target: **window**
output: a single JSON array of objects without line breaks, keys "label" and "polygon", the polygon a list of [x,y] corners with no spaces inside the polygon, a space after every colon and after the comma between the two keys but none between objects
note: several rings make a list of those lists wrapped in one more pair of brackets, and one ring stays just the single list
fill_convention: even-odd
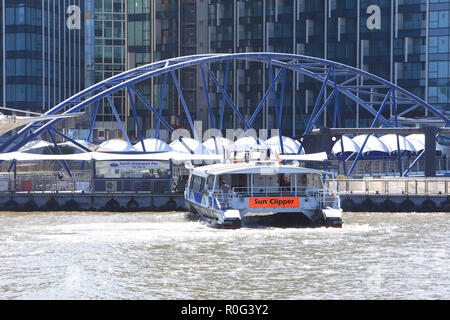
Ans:
[{"label": "window", "polygon": [[447,36],[440,36],[439,39],[438,48],[438,52],[441,53],[445,53],[449,52],[449,37]]},{"label": "window", "polygon": [[192,189],[193,191],[197,192],[201,192],[204,182],[205,179],[201,177],[197,176],[193,176]]},{"label": "window", "polygon": [[212,190],[214,186],[214,176],[209,176],[207,179],[207,188],[208,190]]}]

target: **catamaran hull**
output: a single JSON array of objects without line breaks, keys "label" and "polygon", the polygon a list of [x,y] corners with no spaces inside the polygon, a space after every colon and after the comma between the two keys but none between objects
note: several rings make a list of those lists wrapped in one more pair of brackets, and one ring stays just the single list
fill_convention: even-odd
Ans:
[{"label": "catamaran hull", "polygon": [[342,209],[306,210],[299,209],[295,211],[284,211],[260,212],[262,213],[244,211],[243,213],[240,213],[240,218],[235,217],[231,219],[224,218],[224,212],[216,209],[206,208],[190,201],[186,200],[186,207],[192,215],[209,226],[214,228],[231,229],[236,229],[241,228],[243,218],[249,224],[268,224],[272,226],[285,226],[300,225],[304,227],[326,227],[341,228],[343,223],[341,217]]},{"label": "catamaran hull", "polygon": [[201,221],[213,228],[224,229],[237,229],[241,228],[241,217],[224,218],[224,213],[216,209],[206,208],[202,206],[187,200],[185,202],[186,207],[192,215],[193,215]]}]

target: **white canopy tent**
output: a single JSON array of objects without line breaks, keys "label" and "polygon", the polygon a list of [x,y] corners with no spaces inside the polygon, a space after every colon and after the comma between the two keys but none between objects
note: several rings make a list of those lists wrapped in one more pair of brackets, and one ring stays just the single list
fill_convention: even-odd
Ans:
[{"label": "white canopy tent", "polygon": [[404,136],[398,135],[398,138],[399,144],[397,144],[397,135],[395,134],[387,134],[380,137],[379,140],[383,142],[391,151],[391,153],[394,153],[398,151],[398,147],[400,147],[400,152],[404,152],[404,151],[413,153],[417,151],[416,150],[413,145]]},{"label": "white canopy tent", "polygon": [[203,142],[203,146],[212,154],[223,154],[225,148],[233,145],[234,143],[230,140],[226,138],[222,137],[218,137],[214,138],[211,138]]},{"label": "white canopy tent", "polygon": [[123,152],[136,151],[136,149],[131,144],[126,141],[119,139],[113,139],[102,142],[99,146],[103,149],[115,152]]},{"label": "white canopy tent", "polygon": [[[96,151],[111,151],[108,149],[103,149],[99,146],[92,144],[86,140],[78,139],[74,141],[78,142],[77,143],[91,150]],[[73,149],[74,149],[75,152],[85,152],[85,150],[77,145],[71,141],[66,141],[68,142],[58,143],[59,146],[69,147]]]},{"label": "white canopy tent", "polygon": [[101,161],[136,160],[134,161],[143,160],[167,160],[184,161],[193,160],[191,161],[200,160],[207,160],[212,161],[217,160],[221,160],[224,156],[216,155],[198,155],[175,152],[169,151],[171,152],[154,153],[126,154],[114,153],[94,152],[90,152],[74,154],[52,155],[48,155],[32,154],[20,152],[0,153],[0,161],[10,161],[14,160],[19,161],[37,161],[50,160],[83,161],[97,160]]},{"label": "white canopy tent", "polygon": [[[272,154],[297,154],[298,151],[300,146],[298,142],[288,137],[284,136],[282,136],[282,138],[283,150],[282,150],[279,136],[275,136],[271,138],[266,140],[265,142],[268,146]],[[303,147],[300,154],[305,154],[305,151]]]},{"label": "white canopy tent", "polygon": [[238,139],[233,143],[237,146],[241,146],[251,148],[258,145],[267,147],[266,143],[261,139],[253,137],[254,136],[246,136],[248,137],[243,137],[239,139]]},{"label": "white canopy tent", "polygon": [[[159,139],[152,138],[148,138],[148,139],[143,140],[146,152],[167,152],[172,151],[172,148],[165,142]],[[134,145],[135,150],[141,152],[143,152],[142,142],[139,142]]]},{"label": "white canopy tent", "polygon": [[411,135],[404,137],[413,145],[416,152],[420,152],[420,151],[424,150],[425,147],[424,143],[425,139],[423,134],[415,134]]},{"label": "white canopy tent", "polygon": [[[390,148],[387,146],[381,141],[376,137],[372,135],[371,134],[363,150],[363,153],[366,154],[371,153],[375,153],[390,154],[391,152]],[[352,138],[352,139],[358,146],[361,150],[361,148],[367,136],[366,134],[362,134],[364,135],[359,135]]]},{"label": "white canopy tent", "polygon": [[174,141],[169,144],[173,151],[181,153],[190,153],[192,152],[188,149],[190,148],[195,154],[204,155],[209,154],[209,151],[198,141],[194,139],[190,138],[182,138],[182,143],[179,139]]},{"label": "white canopy tent", "polygon": [[55,145],[53,143],[43,140],[33,140],[27,143],[19,149],[19,152],[26,152],[34,150],[34,151],[38,151],[39,148],[41,152],[42,151],[42,149]]},{"label": "white canopy tent", "polygon": [[[334,145],[332,149],[332,154],[337,155],[344,153],[348,154],[357,153],[361,150],[358,144],[351,138],[343,134],[342,138],[337,141]],[[342,139],[343,149],[342,151],[341,139]]]}]

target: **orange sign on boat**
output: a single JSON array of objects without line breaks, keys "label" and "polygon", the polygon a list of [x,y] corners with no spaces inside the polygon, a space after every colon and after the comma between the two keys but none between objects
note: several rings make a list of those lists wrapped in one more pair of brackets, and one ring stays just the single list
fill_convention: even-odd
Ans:
[{"label": "orange sign on boat", "polygon": [[254,197],[253,198],[249,198],[249,208],[298,208],[299,206],[299,198],[295,197],[257,197],[259,198]]}]

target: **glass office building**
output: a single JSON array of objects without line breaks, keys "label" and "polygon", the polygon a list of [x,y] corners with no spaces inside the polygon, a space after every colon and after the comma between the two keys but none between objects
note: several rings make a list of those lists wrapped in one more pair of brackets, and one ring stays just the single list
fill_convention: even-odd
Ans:
[{"label": "glass office building", "polygon": [[0,28],[0,54],[1,58],[0,73],[0,104],[7,107],[33,111],[43,112],[83,89],[85,76],[84,45],[84,16],[80,13],[84,12],[84,0],[0,0],[1,23]]},{"label": "glass office building", "polygon": [[[395,83],[444,111],[450,111],[450,76],[449,23],[450,1],[434,0],[277,0],[230,1],[209,0],[209,47],[211,52],[277,52],[294,53],[334,60],[369,72]],[[309,118],[321,85],[300,75],[291,75],[291,85],[286,87],[284,115],[283,134],[296,135],[304,128]],[[234,64],[230,72],[234,88],[233,97],[246,118],[252,114],[270,81],[268,69],[252,64]],[[341,99],[343,120],[347,127],[369,126],[373,118],[348,99]],[[273,128],[275,124],[273,101],[269,100],[255,125],[261,128]],[[237,124],[234,116],[230,110],[225,116],[224,125],[231,127]],[[219,93],[213,101],[217,118],[220,110],[221,99]],[[331,112],[322,118],[322,125],[330,124]],[[416,116],[426,116],[425,111],[417,111]]]},{"label": "glass office building", "polygon": [[[197,53],[196,33],[199,23],[196,18],[197,7],[201,4],[206,10],[207,6],[207,1],[176,0],[152,1],[148,0],[127,0],[127,65],[129,69],[162,60]],[[189,128],[188,120],[184,114],[183,107],[170,73],[168,75],[165,96],[162,106],[162,115],[170,123],[173,128]],[[183,96],[191,114],[195,118],[197,110],[196,105],[196,68],[187,68],[176,72],[177,80],[180,84]],[[137,89],[155,108],[159,110],[163,90],[164,76],[160,76],[135,85]],[[135,102],[137,115],[144,135],[150,137],[154,135],[157,119],[139,99],[134,98]],[[131,114],[128,121],[130,134],[137,137],[137,129]],[[204,22],[205,32],[207,29],[207,21]],[[206,48],[206,41],[203,47]]]},{"label": "glass office building", "polygon": [[[450,1],[432,0],[163,0],[0,0],[1,18],[0,31],[0,104],[9,107],[43,111],[84,88],[120,72],[159,60],[186,55],[214,52],[280,52],[301,54],[333,60],[374,73],[410,91],[444,111],[449,111],[450,99],[450,28],[449,23]],[[251,116],[271,81],[268,68],[256,63],[232,62],[229,67],[228,92],[246,118]],[[283,130],[285,135],[295,135],[301,132],[309,118],[322,84],[288,72],[284,100]],[[176,73],[188,108],[195,119],[209,123],[201,73],[198,68],[188,68]],[[178,93],[169,75],[162,114],[174,128],[181,127],[189,128]],[[104,100],[99,109],[95,134],[97,138],[106,138],[106,129],[114,129],[108,138],[122,135],[108,102]],[[342,117],[346,127],[367,126],[372,118],[352,101],[343,97]],[[121,92],[113,96],[114,104],[130,136],[138,138],[127,93]],[[160,104],[163,76],[137,85],[138,90],[157,108]],[[151,136],[158,120],[141,102],[136,101],[137,114],[144,136]],[[270,95],[254,124],[258,128],[271,128],[275,127],[274,103]],[[216,116],[215,123],[219,121],[222,97],[211,81],[210,100]],[[242,125],[230,107],[226,107],[223,122],[223,128],[234,128]],[[220,82],[224,82],[226,70],[225,65],[211,65]],[[322,125],[330,125],[333,114],[323,115]],[[78,128],[89,128],[90,120],[72,124]],[[416,116],[423,116],[423,111],[418,111]]]},{"label": "glass office building", "polygon": [[[124,0],[86,0],[86,18],[85,25],[86,43],[85,47],[86,57],[86,87],[102,81],[126,70],[126,9]],[[126,130],[126,121],[128,116],[128,112],[126,104],[126,92],[123,90],[112,94],[111,98],[113,105],[106,98],[101,101],[98,107],[96,119],[96,124],[93,134],[94,141],[102,141],[106,139],[121,138],[123,135],[121,131],[120,126],[115,117],[114,108],[123,124]],[[90,121],[83,124],[84,129],[89,128]],[[90,115],[94,114],[95,106],[91,106]]]},{"label": "glass office building", "polygon": [[[86,86],[97,83],[118,73],[160,60],[196,53],[196,43],[195,39],[196,25],[196,1],[186,0],[166,0],[162,1],[142,0],[86,0],[86,59],[87,63],[86,72]],[[188,127],[187,121],[175,87],[169,74],[162,112],[163,117],[168,120],[173,127]],[[100,105],[93,137],[99,140],[122,136],[109,104],[106,98]],[[130,138],[135,141],[139,138],[131,107],[131,102],[127,92],[124,90],[114,95],[113,101]],[[163,76],[138,83],[134,86],[154,107],[159,109],[163,82]],[[195,104],[195,69],[185,69],[177,73],[178,80],[182,85],[183,96],[193,115],[196,111]],[[139,99],[132,93],[133,100],[143,136],[153,137],[157,119]],[[206,9],[208,3],[202,1],[202,6]],[[95,14],[90,15],[90,7]]]}]

